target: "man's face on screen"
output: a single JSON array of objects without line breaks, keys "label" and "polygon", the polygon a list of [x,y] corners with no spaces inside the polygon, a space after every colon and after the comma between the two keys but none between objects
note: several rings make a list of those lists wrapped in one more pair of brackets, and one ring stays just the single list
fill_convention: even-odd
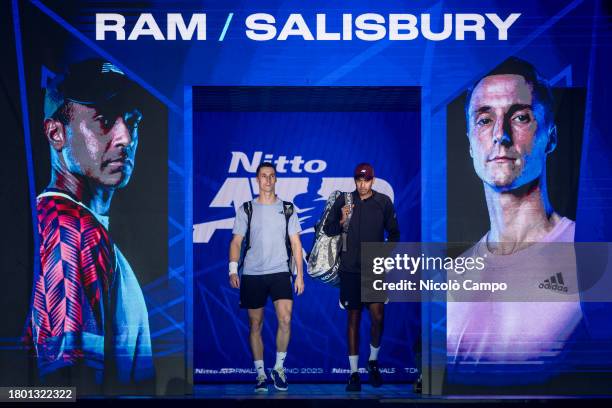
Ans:
[{"label": "man's face on screen", "polygon": [[521,75],[503,75],[486,76],[474,89],[469,105],[468,120],[468,133],[470,145],[470,153],[476,173],[483,182],[492,187],[501,191],[507,191],[523,186],[540,176],[544,170],[549,137],[544,125],[543,116],[543,106],[534,101],[532,88]]},{"label": "man's face on screen", "polygon": [[135,109],[128,112],[117,112],[110,109],[91,107],[79,104],[73,103],[71,109],[70,121],[66,127],[66,144],[62,152],[67,165],[71,172],[84,176],[101,186],[114,188],[123,187],[129,182],[135,163],[135,155],[138,142],[138,125],[141,119],[141,113]]},{"label": "man's face on screen", "polygon": [[257,175],[257,180],[260,193],[262,192],[271,193],[275,193],[275,185],[277,180],[276,177],[275,169],[271,167],[261,167]]}]

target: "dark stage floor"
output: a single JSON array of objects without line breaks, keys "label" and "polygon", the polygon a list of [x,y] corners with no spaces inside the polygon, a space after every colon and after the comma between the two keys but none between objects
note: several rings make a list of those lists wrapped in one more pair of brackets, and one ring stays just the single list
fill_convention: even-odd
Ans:
[{"label": "dark stage floor", "polygon": [[213,399],[315,399],[321,400],[336,399],[408,399],[421,398],[421,396],[413,393],[411,384],[402,384],[384,385],[379,388],[374,388],[368,384],[363,384],[361,392],[349,393],[345,391],[345,384],[290,384],[288,391],[278,391],[270,384],[268,393],[258,394],[253,391],[253,385],[249,384],[231,384],[227,385],[196,385],[194,388],[194,398]]},{"label": "dark stage floor", "polygon": [[165,397],[115,397],[109,400],[101,397],[77,400],[72,406],[110,406],[114,407],[125,406],[131,408],[141,406],[149,408],[154,405],[172,408],[185,407],[220,407],[224,408],[245,407],[251,408],[266,407],[299,408],[303,407],[316,408],[325,408],[349,406],[353,408],[387,408],[403,406],[411,407],[418,406],[434,407],[448,405],[454,408],[476,406],[480,408],[504,405],[542,407],[542,405],[575,407],[579,405],[603,407],[610,406],[610,396],[553,396],[515,395],[509,396],[487,395],[438,396],[422,395],[413,393],[411,384],[389,384],[376,389],[365,383],[359,393],[346,393],[344,384],[290,384],[288,392],[275,391],[271,385],[268,394],[258,394],[253,392],[253,384],[238,384],[216,385],[195,385],[192,395]]},{"label": "dark stage floor", "polygon": [[565,405],[574,407],[578,404],[585,403],[584,399],[588,399],[589,406],[609,406],[608,396],[594,396],[590,397],[578,396],[541,396],[520,395],[505,396],[485,395],[437,396],[414,394],[411,384],[393,384],[385,385],[379,388],[374,388],[367,384],[363,384],[361,392],[349,393],[345,392],[345,384],[290,384],[288,392],[275,391],[271,385],[268,394],[254,394],[252,384],[231,384],[229,385],[195,385],[193,398],[197,399],[214,400],[220,405],[226,408],[230,406],[280,406],[288,408],[307,407],[330,407],[350,405],[352,407],[370,407],[409,406],[424,405],[429,407],[449,404],[454,407],[461,406],[497,406],[501,404],[540,405],[548,402],[554,406]]}]

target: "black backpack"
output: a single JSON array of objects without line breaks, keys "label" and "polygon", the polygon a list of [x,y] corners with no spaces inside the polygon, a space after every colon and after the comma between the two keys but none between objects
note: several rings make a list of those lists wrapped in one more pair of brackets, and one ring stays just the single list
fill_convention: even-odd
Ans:
[{"label": "black backpack", "polygon": [[[245,234],[245,238],[241,250],[241,254],[238,269],[241,273],[247,252],[250,248],[250,233],[252,214],[253,214],[252,201],[246,201],[242,206],[247,216],[247,230]],[[286,225],[285,232],[286,233],[285,242],[288,260],[288,269],[291,275],[292,273],[291,266],[292,254],[291,245],[288,233],[288,226],[290,217],[294,214],[294,207],[292,203],[287,201],[283,201],[283,212],[285,216]]]}]

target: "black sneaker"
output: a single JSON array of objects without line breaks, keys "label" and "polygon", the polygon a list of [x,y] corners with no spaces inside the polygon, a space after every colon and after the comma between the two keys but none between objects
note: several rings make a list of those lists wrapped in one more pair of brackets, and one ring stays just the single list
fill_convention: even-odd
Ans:
[{"label": "black sneaker", "polygon": [[257,393],[263,393],[268,392],[267,376],[263,375],[259,375],[256,380],[256,384],[254,390]]},{"label": "black sneaker", "polygon": [[360,377],[358,372],[353,372],[349,377],[346,389],[347,392],[357,392],[361,391],[361,382]]},{"label": "black sneaker", "polygon": [[288,387],[288,383],[287,382],[285,373],[284,368],[279,368],[281,369],[275,369],[271,370],[271,375],[273,382],[275,388],[280,391],[287,391]]},{"label": "black sneaker", "polygon": [[376,388],[382,386],[383,382],[381,374],[378,365],[378,361],[376,360],[371,360],[368,362],[368,366],[367,368],[369,375],[369,381],[372,386]]}]

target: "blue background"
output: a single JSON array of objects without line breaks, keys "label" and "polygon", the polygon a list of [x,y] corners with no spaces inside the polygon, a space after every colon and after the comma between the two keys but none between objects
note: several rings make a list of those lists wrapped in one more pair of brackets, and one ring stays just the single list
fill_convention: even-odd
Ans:
[{"label": "blue background", "polygon": [[[320,1],[310,1],[301,6],[293,1],[229,1],[219,2],[201,1],[174,3],[157,1],[119,6],[113,2],[26,1],[13,0],[12,5],[18,61],[20,56],[19,13],[34,9],[47,15],[50,21],[65,28],[80,45],[112,61],[134,77],[169,108],[169,260],[167,280],[159,283],[158,288],[165,288],[166,305],[185,305],[185,320],[163,319],[160,333],[186,333],[186,348],[179,344],[176,353],[185,353],[187,364],[191,361],[190,323],[192,319],[191,184],[192,180],[191,141],[185,136],[192,118],[184,115],[191,104],[184,85],[414,85],[423,87],[421,118],[421,221],[422,241],[444,242],[446,238],[446,106],[477,78],[513,54],[531,61],[555,86],[586,87],[586,104],[577,216],[577,241],[612,241],[612,206],[611,119],[609,108],[612,104],[610,68],[612,41],[608,2],[595,0],[519,2],[513,1],[387,1],[355,1],[341,5]],[[270,12],[281,22],[290,12],[303,13],[312,24],[316,12],[328,13],[328,18],[341,13],[388,12],[431,13],[433,24],[440,24],[443,13],[473,12],[477,13],[496,12],[504,17],[511,12],[521,12],[523,16],[510,28],[508,41],[498,41],[494,31],[487,30],[487,41],[476,41],[469,33],[465,41],[392,41],[308,42],[297,39],[259,43],[246,39],[240,22],[252,12]],[[134,42],[108,40],[103,42],[95,41],[94,15],[95,11],[131,13],[152,12],[158,16],[167,12],[208,12],[209,39],[204,42],[159,42],[144,38]],[[441,362],[435,358],[444,351],[444,308],[434,306],[423,311],[424,355],[427,366]],[[236,14],[223,42],[216,41],[230,11]],[[28,125],[24,119],[25,146],[29,143]],[[610,331],[608,321],[601,320],[601,332]],[[194,319],[202,319],[201,311],[196,310]],[[27,117],[27,103],[21,112]],[[30,195],[35,194],[30,180]]]},{"label": "blue background", "polygon": [[[352,171],[357,163],[367,161],[372,164],[378,177],[387,181],[393,187],[402,241],[420,241],[420,132],[418,107],[412,112],[338,112],[346,102],[340,99],[334,103],[325,102],[330,112],[205,112],[193,110],[194,192],[194,224],[234,217],[234,206],[242,205],[243,199],[228,204],[228,208],[208,208],[228,177],[251,179],[255,174],[240,168],[237,173],[228,174],[232,152],[245,152],[250,160],[254,151],[291,157],[300,156],[306,161],[317,159],[327,162],[327,168],[321,173],[277,173],[279,182],[296,177],[308,177],[308,191],[293,197],[283,196],[277,186],[277,192],[282,199],[295,201],[303,231],[313,227],[320,216],[327,196],[321,197],[318,193],[323,177],[345,177],[352,186]],[[228,244],[231,238],[231,229],[216,230],[209,242],[194,244],[194,308],[196,316],[194,324],[194,381],[213,381],[252,380],[255,374],[248,342],[248,319],[245,311],[238,308],[239,291],[229,288],[227,274]],[[292,381],[344,381],[349,372],[333,372],[332,368],[346,370],[348,366],[346,342],[346,314],[338,306],[338,290],[305,276],[305,294],[295,299],[292,321],[292,335],[286,366]],[[414,379],[416,366],[413,350],[419,331],[419,307],[414,304],[394,304],[386,307],[385,332],[380,359],[390,381]],[[275,358],[276,317],[270,301],[265,312],[263,335],[265,351],[264,360],[270,368]],[[361,335],[361,367],[365,366],[369,349],[369,318],[363,318]],[[306,252],[311,249],[314,235],[311,231],[302,234],[302,242]],[[334,101],[338,89],[328,88],[325,99]],[[244,91],[246,98],[254,98],[257,88]],[[253,372],[222,371],[226,368],[249,370]],[[194,88],[192,96],[196,99],[202,88]],[[372,102],[386,96],[382,90]],[[418,97],[420,91],[413,87],[411,93]],[[247,185],[246,192],[250,198],[251,190]],[[246,193],[243,188],[236,193]]]}]

